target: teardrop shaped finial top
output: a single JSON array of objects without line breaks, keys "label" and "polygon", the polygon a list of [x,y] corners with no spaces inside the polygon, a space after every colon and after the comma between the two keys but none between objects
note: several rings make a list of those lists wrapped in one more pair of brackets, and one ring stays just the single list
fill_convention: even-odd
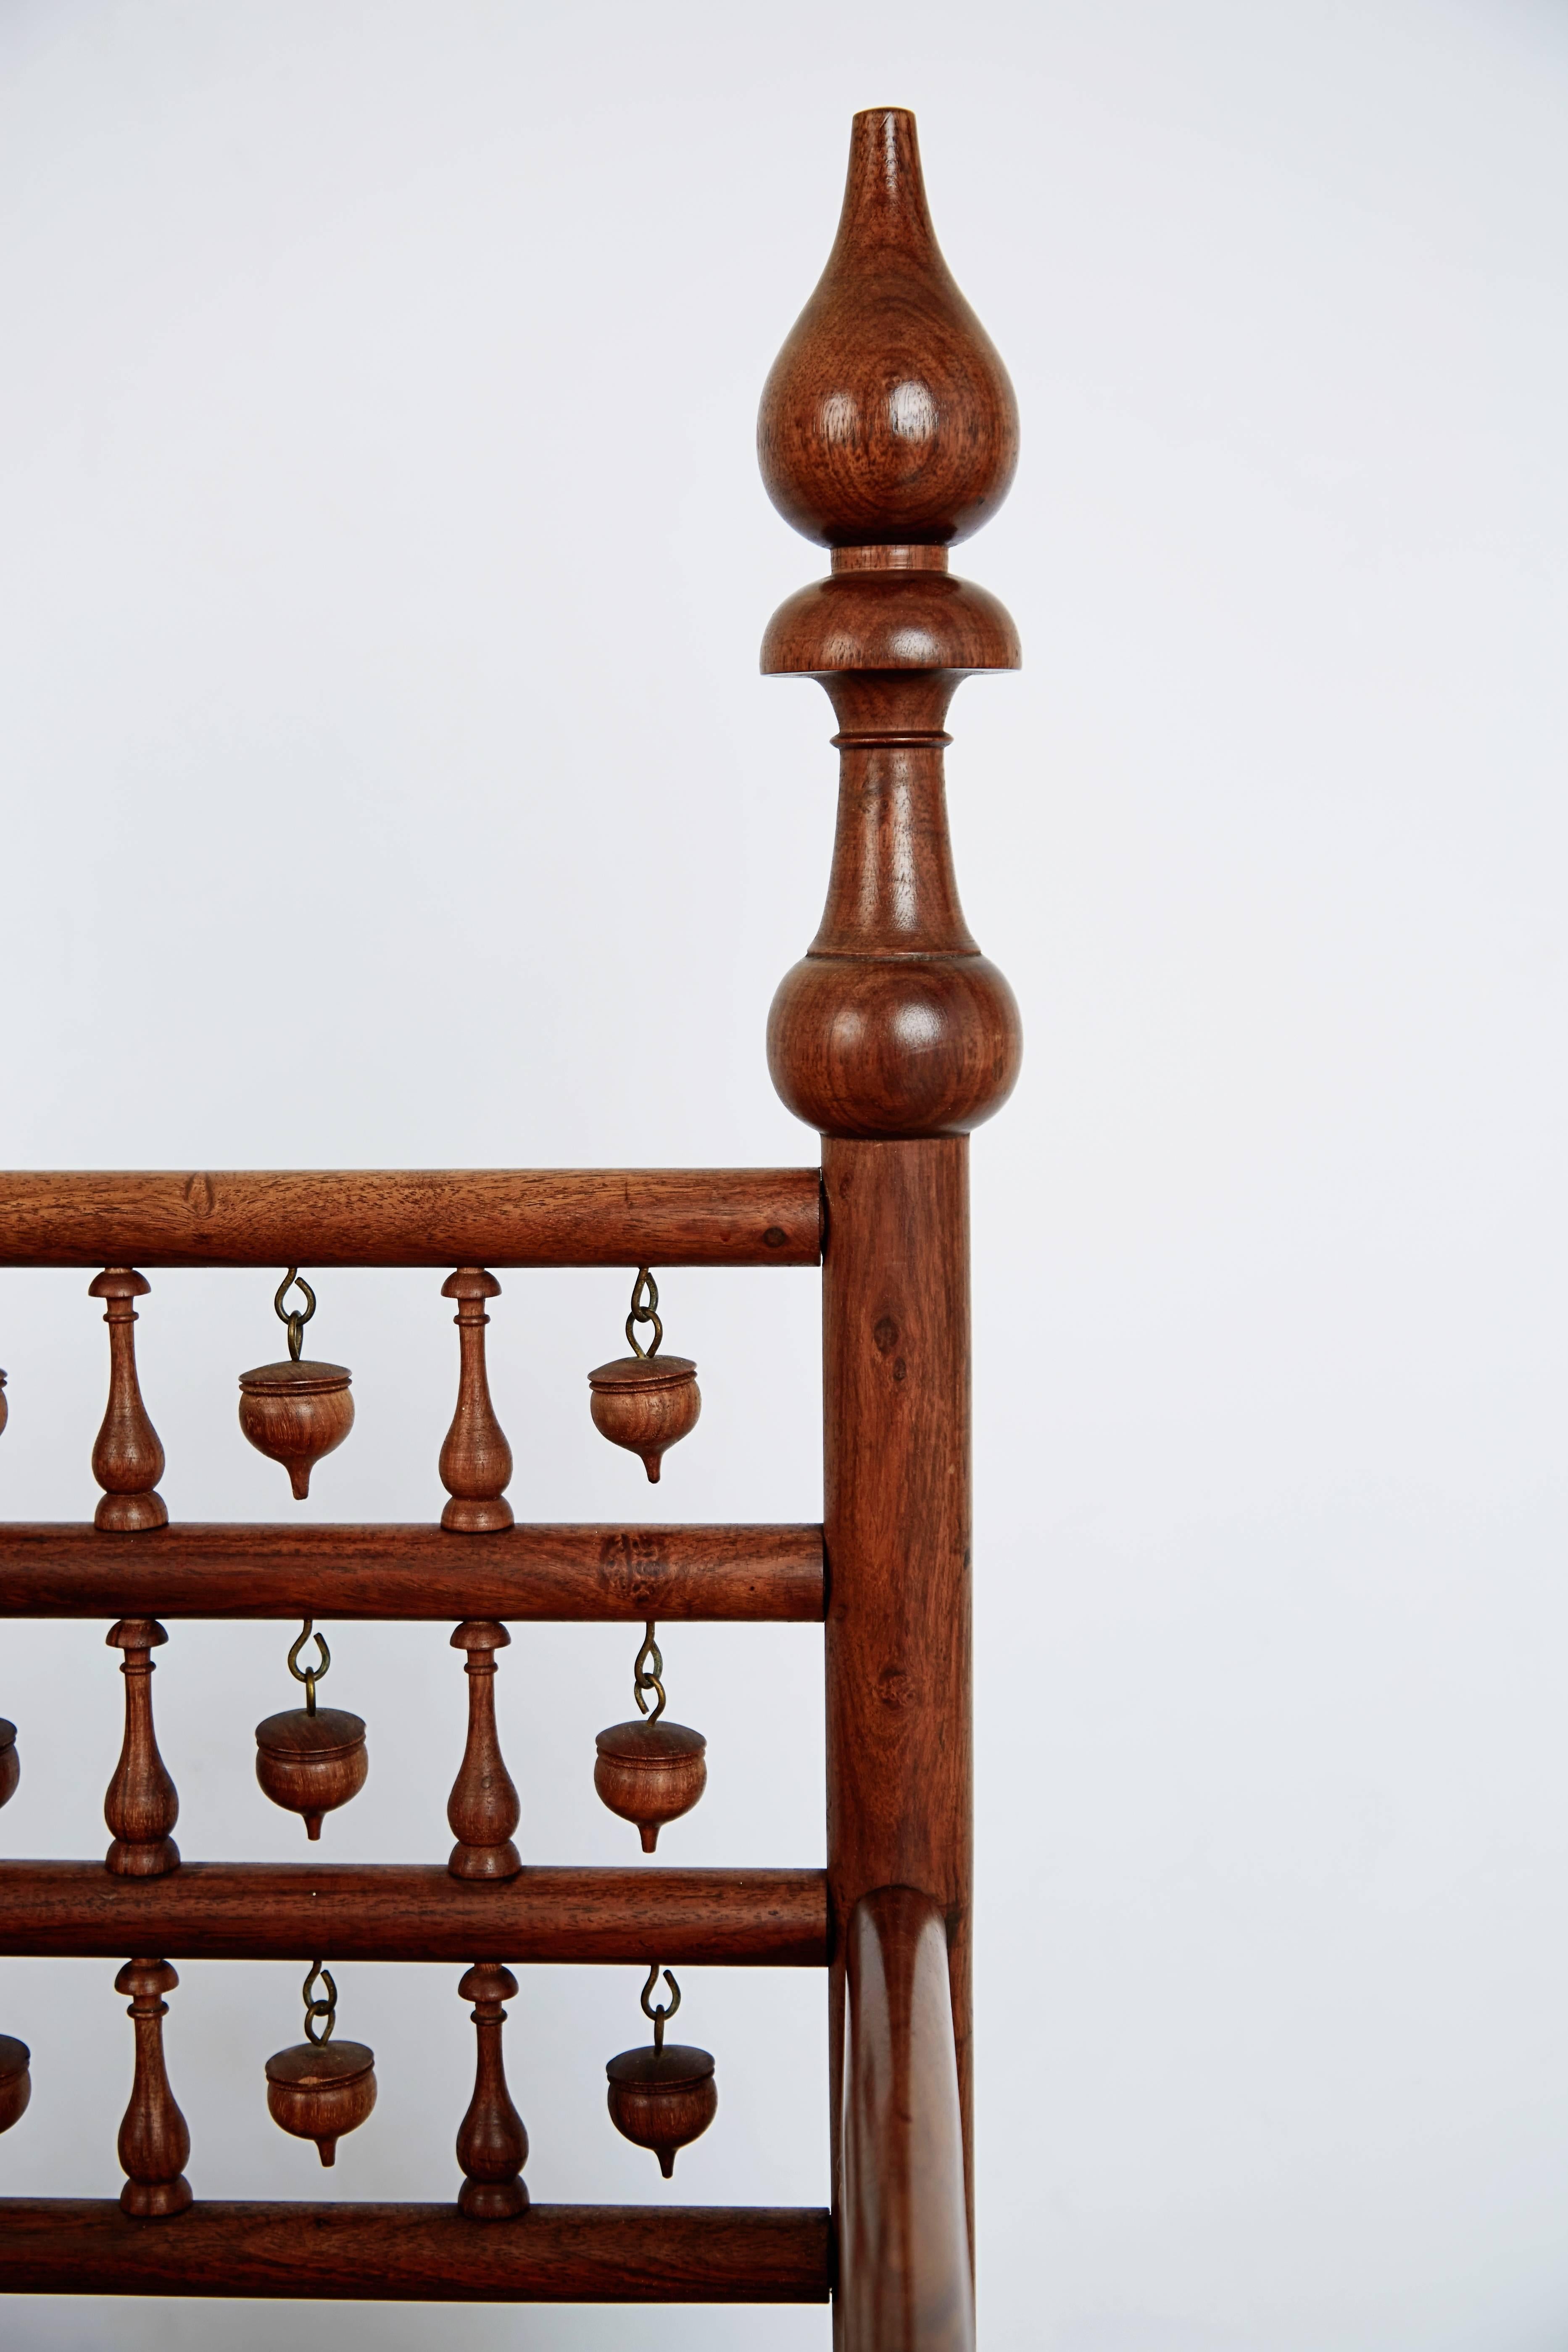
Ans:
[{"label": "teardrop shaped finial top", "polygon": [[931,226],[921,173],[915,121],[907,109],[870,109],[854,117],[847,188],[837,236],[821,279],[778,356],[764,388],[759,419],[759,460],[767,491],[782,515],[805,535],[832,546],[948,543],[967,537],[994,513],[1011,485],[1019,436],[1015,395],[1001,359],[947,269]]}]

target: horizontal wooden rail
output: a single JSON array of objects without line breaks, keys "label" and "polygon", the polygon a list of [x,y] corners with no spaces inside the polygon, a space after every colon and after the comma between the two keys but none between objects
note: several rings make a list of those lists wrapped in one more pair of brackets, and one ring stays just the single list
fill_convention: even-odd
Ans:
[{"label": "horizontal wooden rail", "polygon": [[172,2220],[130,2220],[110,2200],[0,2199],[0,2294],[132,2294],[389,2301],[826,2303],[832,2281],[828,2212],[819,2209],[535,2205],[514,2220],[495,2224],[468,2221],[454,2204],[200,2201]]},{"label": "horizontal wooden rail", "polygon": [[817,1870],[529,1867],[506,1882],[464,1881],[439,1865],[185,1863],[168,1877],[145,1879],[114,1876],[94,1861],[0,1861],[0,1955],[152,1957],[173,1959],[278,1958],[586,1964],[659,1961],[694,1965],[824,1966],[829,1955],[825,1874]]},{"label": "horizontal wooden rail", "polygon": [[0,1617],[294,1618],[428,1621],[481,1618],[509,1621],[821,1622],[826,1609],[821,1528],[811,1525],[721,1526],[521,1525],[500,1532],[451,1534],[435,1523],[408,1525],[186,1523],[131,1534],[106,1533],[87,1523],[0,1523]]},{"label": "horizontal wooden rail", "polygon": [[540,1266],[812,1265],[820,1260],[823,1225],[819,1171],[810,1169],[27,1172],[0,1173],[0,1266],[340,1265]]}]

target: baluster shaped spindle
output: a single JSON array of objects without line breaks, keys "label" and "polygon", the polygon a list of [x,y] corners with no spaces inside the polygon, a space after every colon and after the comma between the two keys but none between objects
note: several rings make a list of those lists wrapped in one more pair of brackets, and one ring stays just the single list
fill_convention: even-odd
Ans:
[{"label": "baluster shaped spindle", "polygon": [[103,1530],[133,1531],[166,1526],[167,1507],[154,1487],[164,1468],[164,1452],[142,1402],[136,1369],[133,1327],[138,1318],[131,1301],[151,1290],[146,1277],[130,1268],[108,1268],[93,1278],[89,1296],[105,1300],[110,1348],[110,1381],[108,1406],[91,1456],[92,1472],[104,1491],[95,1510],[95,1527]]},{"label": "baluster shaped spindle", "polygon": [[447,1821],[458,1840],[448,1861],[449,1873],[464,1879],[504,1879],[518,1874],[522,1864],[512,1837],[521,1819],[521,1802],[500,1753],[495,1714],[496,1652],[511,1640],[503,1624],[489,1621],[466,1621],[455,1629],[450,1645],[466,1652],[469,1719],[464,1758],[447,1805]]},{"label": "baluster shaped spindle", "polygon": [[466,2177],[458,2199],[459,2210],[471,2220],[498,2221],[520,2214],[530,2205],[529,2190],[520,2176],[528,2156],[528,2134],[510,2097],[505,2078],[502,2035],[506,2013],[502,2003],[518,1993],[517,1978],[504,1966],[492,1962],[474,1964],[460,1979],[459,1998],[475,2002],[472,2014],[477,2038],[476,2082],[472,2098],[457,2139],[457,2156]]},{"label": "baluster shaped spindle", "polygon": [[440,1522],[449,1531],[502,1530],[513,1524],[513,1511],[502,1494],[512,1475],[512,1453],[495,1415],[488,1385],[484,1332],[489,1319],[482,1303],[500,1295],[500,1284],[483,1268],[458,1268],[443,1284],[441,1296],[459,1302],[456,1318],[460,1347],[459,1391],[454,1418],[439,1455],[439,1475],[450,1496]]},{"label": "baluster shaped spindle", "polygon": [[168,2008],[162,1995],[174,1989],[179,1981],[174,1969],[164,1959],[143,1958],[129,1961],[115,1978],[116,1991],[132,1996],[129,2011],[135,2032],[135,2068],[132,2096],[117,2138],[120,2162],[128,2178],[119,2200],[124,2212],[136,2218],[166,2217],[181,2212],[191,2204],[193,2193],[183,2169],[190,2153],[190,2137],[185,2120],[172,2094],[165,2067],[162,2021]]},{"label": "baluster shaped spindle", "polygon": [[105,1866],[113,1874],[143,1877],[164,1875],[179,1868],[180,1855],[171,1833],[178,1816],[178,1795],[157,1747],[151,1698],[152,1650],[168,1641],[165,1628],[154,1619],[127,1619],[114,1624],[105,1641],[125,1652],[121,1670],[125,1679],[125,1727],[120,1760],[105,1798],[104,1815],[114,1839],[105,1856]]}]

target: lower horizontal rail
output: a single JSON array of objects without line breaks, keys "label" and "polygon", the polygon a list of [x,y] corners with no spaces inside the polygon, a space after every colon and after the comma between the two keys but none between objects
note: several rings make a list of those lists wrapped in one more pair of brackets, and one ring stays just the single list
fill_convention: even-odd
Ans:
[{"label": "lower horizontal rail", "polygon": [[822,1621],[825,1606],[822,1533],[813,1525],[520,1525],[501,1532],[452,1533],[435,1523],[383,1525],[182,1523],[127,1535],[100,1531],[89,1523],[0,1522],[0,1617],[294,1618],[453,1621],[466,1617],[517,1621]]},{"label": "lower horizontal rail", "polygon": [[584,1964],[648,1963],[817,1967],[828,1959],[826,1874],[816,1870],[637,1869],[530,1866],[508,1882],[461,1881],[438,1865],[186,1863],[168,1877],[140,1880],[111,1875],[99,1862],[0,1861],[0,1955],[174,1958],[274,1958]]},{"label": "lower horizontal rail", "polygon": [[0,2199],[0,2293],[412,2301],[516,2302],[824,2303],[831,2294],[829,2213],[820,2209],[535,2205],[513,2221],[486,2223],[468,2221],[453,2204],[198,2201],[172,2220],[132,2221],[107,2200]]}]

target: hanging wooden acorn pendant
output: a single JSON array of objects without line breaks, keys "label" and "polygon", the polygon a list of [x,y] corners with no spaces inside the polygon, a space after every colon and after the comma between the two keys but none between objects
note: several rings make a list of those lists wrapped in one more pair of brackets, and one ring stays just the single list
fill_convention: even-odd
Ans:
[{"label": "hanging wooden acorn pendant", "polygon": [[[331,2041],[337,1994],[331,1973],[314,1960],[304,1984],[306,2041],[274,2054],[266,2063],[268,2107],[273,2120],[292,2136],[315,2141],[323,2167],[334,2165],[337,2140],[363,2123],[375,2106],[376,2094],[373,2051],[364,2043]],[[318,1976],[325,1982],[326,1998],[313,1997],[312,1988]],[[325,2019],[324,2030],[317,2035],[316,2020]]]},{"label": "hanging wooden acorn pendant", "polygon": [[[663,1453],[693,1430],[701,1412],[695,1362],[686,1358],[658,1356],[664,1330],[658,1311],[658,1291],[649,1268],[639,1267],[625,1332],[633,1354],[603,1364],[588,1374],[594,1423],[608,1440],[640,1455],[650,1482],[658,1483]],[[636,1338],[637,1325],[652,1325],[654,1337],[646,1351]]]},{"label": "hanging wooden acorn pendant", "polygon": [[657,1963],[651,1967],[640,2004],[654,2024],[654,2043],[620,2053],[606,2064],[609,2112],[618,2132],[635,2144],[656,2153],[664,2179],[671,2179],[678,2151],[699,2137],[713,2121],[718,2106],[714,2060],[711,2053],[694,2046],[664,2044],[665,2021],[679,2010],[681,1995],[671,1971],[663,1971],[672,1999],[663,2006],[649,2004],[660,1971]]},{"label": "hanging wooden acorn pendant", "polygon": [[[306,1706],[272,1715],[257,1726],[257,1779],[265,1794],[279,1806],[302,1814],[310,1841],[319,1841],[323,1815],[349,1801],[364,1785],[368,1771],[364,1720],[346,1710],[316,1707],[316,1683],[329,1670],[331,1654],[309,1618],[289,1654],[289,1671],[306,1686]],[[303,1644],[314,1635],[320,1664],[302,1670],[298,1662]]]},{"label": "hanging wooden acorn pendant", "polygon": [[8,1801],[19,1784],[20,1773],[19,1757],[16,1747],[16,1727],[13,1722],[0,1717],[0,1807]]},{"label": "hanging wooden acorn pendant", "polygon": [[[615,1725],[596,1734],[595,1789],[609,1811],[638,1826],[643,1852],[655,1853],[659,1828],[693,1809],[706,1787],[705,1737],[689,1727],[661,1720],[667,1701],[661,1679],[664,1663],[655,1638],[655,1621],[648,1621],[634,1672],[634,1695],[643,1718]],[[656,1693],[656,1703],[650,1715],[645,1692]]]},{"label": "hanging wooden acorn pendant", "polygon": [[[307,1499],[312,1466],[343,1442],[354,1423],[354,1408],[350,1388],[352,1375],[345,1366],[301,1359],[303,1325],[315,1314],[316,1297],[310,1287],[291,1266],[275,1296],[275,1310],[288,1328],[289,1358],[240,1374],[239,1422],[247,1440],[259,1451],[288,1469],[295,1500]],[[308,1303],[303,1309],[286,1312],[282,1301],[291,1285],[297,1285]]]},{"label": "hanging wooden acorn pendant", "polygon": [[17,2122],[27,2108],[31,2096],[30,2053],[27,2045],[13,2036],[0,2035],[0,2132],[6,2131]]}]

